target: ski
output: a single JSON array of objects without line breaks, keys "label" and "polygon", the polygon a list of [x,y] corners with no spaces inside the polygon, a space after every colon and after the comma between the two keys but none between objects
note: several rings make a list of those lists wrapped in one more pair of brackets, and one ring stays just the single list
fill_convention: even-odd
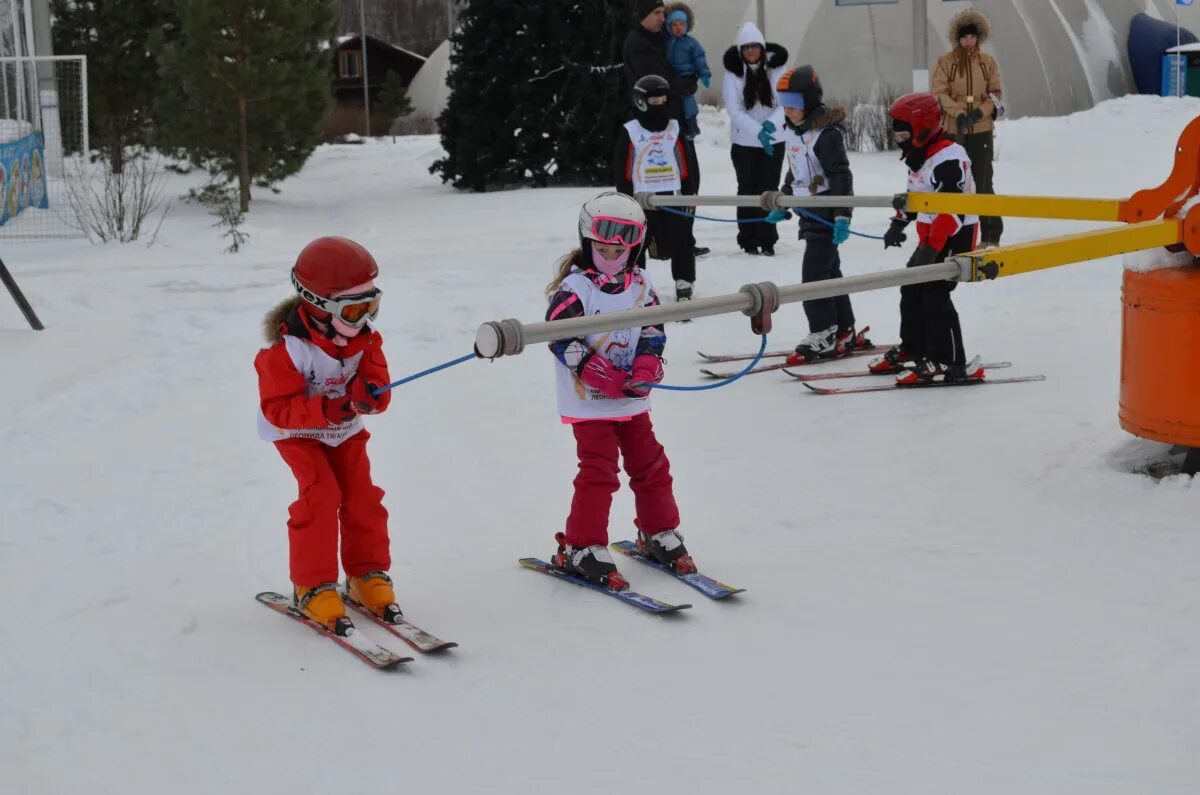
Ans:
[{"label": "ski", "polygon": [[744,588],[735,588],[698,572],[679,574],[669,567],[642,554],[633,541],[625,540],[611,543],[611,548],[620,553],[666,573],[699,591],[710,599],[719,600],[744,592]]},{"label": "ski", "polygon": [[937,381],[910,385],[886,384],[860,387],[828,388],[817,387],[807,382],[803,382],[806,387],[816,393],[823,395],[891,391],[895,392],[937,387],[967,387],[994,384],[1001,384],[1044,381],[1045,375],[1025,376],[1001,378],[996,379],[988,378],[981,380],[968,381],[942,382]]},{"label": "ski", "polygon": [[392,620],[376,615],[344,592],[343,599],[345,604],[404,641],[416,651],[424,653],[429,653],[442,651],[459,646],[456,642],[444,641],[414,625],[405,618],[402,613],[397,613]]},{"label": "ski", "polygon": [[652,613],[659,614],[665,614],[691,608],[691,604],[682,604],[676,605],[663,602],[630,590],[616,591],[566,573],[555,568],[548,563],[536,558],[523,558],[518,561],[521,566],[531,570],[540,572],[608,595]]},{"label": "ski", "polygon": [[[718,363],[738,361],[751,360],[758,357],[758,353],[718,355],[707,354],[703,352],[697,351],[697,355],[711,363]],[[762,358],[772,358],[785,357],[790,355],[794,352],[794,348],[784,349],[764,352]]]},{"label": "ski", "polygon": [[[788,375],[801,381],[813,381],[843,379],[859,377],[886,375],[897,375],[903,369],[885,373],[875,373],[868,370],[861,370],[827,373],[802,373],[794,372],[785,368],[784,372]],[[1012,367],[1011,362],[992,362],[979,365],[985,369],[1000,369]]]},{"label": "ski", "polygon": [[390,669],[402,663],[412,662],[414,658],[401,656],[390,650],[373,643],[359,632],[349,618],[343,618],[344,624],[340,625],[340,634],[332,631],[312,620],[294,607],[290,598],[276,592],[263,592],[256,595],[256,599],[277,613],[287,616],[309,627],[319,634],[330,639],[368,664],[379,669]]},{"label": "ski", "polygon": [[[882,354],[891,346],[878,346],[874,346],[854,349],[842,356],[829,359],[824,359],[792,365],[785,362],[766,365],[753,368],[746,374],[754,374],[779,370],[790,367],[797,367],[828,363],[848,358],[867,355]],[[721,372],[708,369],[700,369],[701,373],[711,378],[722,379],[729,378],[737,375],[739,371],[733,371]],[[788,351],[788,356],[795,351]]]}]

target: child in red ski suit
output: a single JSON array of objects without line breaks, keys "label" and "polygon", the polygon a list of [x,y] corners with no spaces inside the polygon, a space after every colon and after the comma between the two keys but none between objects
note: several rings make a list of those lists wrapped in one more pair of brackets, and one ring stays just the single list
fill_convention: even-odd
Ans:
[{"label": "child in red ski suit", "polygon": [[372,482],[361,414],[378,414],[388,407],[391,391],[374,394],[375,389],[390,382],[381,336],[367,323],[376,317],[382,292],[373,285],[379,271],[375,260],[362,246],[346,238],[324,237],[303,248],[290,274],[296,294],[270,312],[264,325],[269,346],[255,356],[260,398],[259,437],[273,442],[297,480],[299,495],[289,508],[290,573],[297,607],[308,617],[334,631],[348,624],[343,598],[336,586],[339,573],[339,538],[349,597],[383,618],[399,614],[389,576],[390,545],[382,490]]},{"label": "child in red ski suit", "polygon": [[[559,411],[563,422],[572,426],[580,464],[565,532],[556,534],[559,548],[551,564],[573,575],[616,590],[629,588],[608,551],[608,519],[613,493],[619,488],[618,459],[622,456],[636,502],[637,545],[642,552],[683,574],[696,569],[677,531],[680,519],[673,493],[669,462],[654,434],[649,415],[651,388],[663,379],[662,356],[666,338],[662,324],[554,340],[550,346],[556,360]],[[647,271],[636,266],[638,250],[644,241],[646,218],[638,203],[626,195],[608,191],[584,203],[579,218],[580,248],[565,257],[547,291],[551,301],[545,318],[549,321],[659,305]]]}]

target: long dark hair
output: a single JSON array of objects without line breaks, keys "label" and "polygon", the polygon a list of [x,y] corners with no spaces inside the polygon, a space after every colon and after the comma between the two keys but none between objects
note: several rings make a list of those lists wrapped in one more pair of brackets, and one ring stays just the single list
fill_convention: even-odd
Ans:
[{"label": "long dark hair", "polygon": [[775,104],[767,61],[767,54],[764,47],[757,69],[752,69],[749,64],[745,64],[746,76],[743,93],[743,102],[748,111],[758,104],[768,108],[773,108]]}]

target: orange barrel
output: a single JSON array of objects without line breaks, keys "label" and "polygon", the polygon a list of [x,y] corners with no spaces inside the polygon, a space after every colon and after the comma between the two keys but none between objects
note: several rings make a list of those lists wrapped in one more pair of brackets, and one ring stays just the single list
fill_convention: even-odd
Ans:
[{"label": "orange barrel", "polygon": [[1119,417],[1122,428],[1138,437],[1191,447],[1200,447],[1200,266],[1183,266],[1142,272],[1125,270],[1123,284],[1123,318],[1120,407]]}]

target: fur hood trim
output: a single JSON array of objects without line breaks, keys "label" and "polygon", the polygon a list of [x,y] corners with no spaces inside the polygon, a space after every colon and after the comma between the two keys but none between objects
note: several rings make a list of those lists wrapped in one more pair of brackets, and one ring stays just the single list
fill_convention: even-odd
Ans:
[{"label": "fur hood trim", "polygon": [[283,300],[264,317],[264,324],[263,328],[265,337],[268,343],[273,345],[282,341],[283,335],[283,330],[287,324],[288,318],[299,306],[301,299],[297,294]]},{"label": "fur hood trim", "polygon": [[[673,2],[666,5],[665,12],[668,17],[675,11],[683,11],[687,16],[687,33],[694,32],[696,25],[696,17],[692,8],[687,4],[683,2]],[[670,35],[669,31],[666,32]]]},{"label": "fur hood trim", "polygon": [[[745,73],[745,63],[740,54],[740,47],[735,45],[728,48],[723,55],[723,64],[726,71],[739,77],[743,77]],[[776,43],[767,43],[765,49],[765,57],[767,69],[776,69],[785,65],[789,56],[788,50]]]},{"label": "fur hood trim", "polygon": [[958,13],[950,20],[947,30],[947,36],[951,49],[958,49],[958,30],[965,25],[974,24],[979,30],[978,46],[982,47],[988,40],[990,36],[990,22],[983,13],[970,7]]},{"label": "fur hood trim", "polygon": [[809,129],[816,130],[822,129],[840,124],[846,120],[848,113],[846,109],[841,107],[820,105],[816,113],[811,117],[805,119],[805,124]]}]

